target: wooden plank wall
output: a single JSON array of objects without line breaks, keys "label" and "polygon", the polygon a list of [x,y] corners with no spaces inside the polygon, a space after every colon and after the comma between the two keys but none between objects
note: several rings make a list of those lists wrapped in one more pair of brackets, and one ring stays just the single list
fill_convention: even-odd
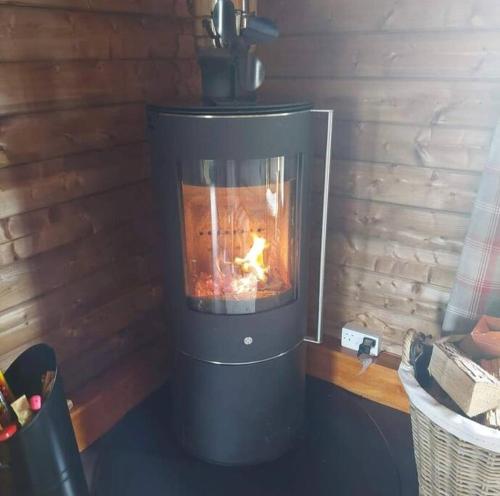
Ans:
[{"label": "wooden plank wall", "polygon": [[156,340],[157,347],[167,346],[159,305],[162,296],[158,250],[158,224],[154,215],[149,178],[148,148],[145,144],[144,100],[186,96],[197,90],[192,27],[183,0],[0,0],[0,368],[6,367],[17,354],[30,345],[44,340],[56,348],[68,390],[74,390],[132,351]]},{"label": "wooden plank wall", "polygon": [[399,353],[403,333],[410,327],[437,335],[453,281],[480,173],[485,163],[494,126],[500,115],[500,3],[496,0],[269,0],[260,2],[260,14],[276,19],[282,33],[281,40],[260,49],[268,75],[263,91],[269,95],[314,101],[318,107],[335,109],[333,203],[331,207],[326,299],[326,317],[328,332],[336,335],[344,322],[356,320],[384,332],[384,349]]}]

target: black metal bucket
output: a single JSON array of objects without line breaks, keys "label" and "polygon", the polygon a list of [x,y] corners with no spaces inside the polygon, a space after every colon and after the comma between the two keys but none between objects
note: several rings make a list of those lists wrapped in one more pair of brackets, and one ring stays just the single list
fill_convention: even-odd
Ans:
[{"label": "black metal bucket", "polygon": [[10,440],[0,443],[0,494],[4,495],[4,488],[11,485],[11,494],[17,496],[88,496],[88,491],[60,375],[57,370],[56,356],[54,350],[48,346],[41,344],[32,347],[20,355],[4,374],[15,396],[25,394],[29,396],[41,393],[41,376],[48,371],[56,371],[53,387],[45,399],[41,409],[27,426],[23,428]]}]

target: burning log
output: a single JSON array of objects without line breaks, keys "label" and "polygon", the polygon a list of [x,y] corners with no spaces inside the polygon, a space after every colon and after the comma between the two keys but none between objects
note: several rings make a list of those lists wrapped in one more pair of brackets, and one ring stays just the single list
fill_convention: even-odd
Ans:
[{"label": "burning log", "polygon": [[243,258],[236,257],[234,261],[235,264],[241,267],[242,272],[247,273],[253,273],[260,282],[267,282],[267,274],[270,268],[265,266],[263,257],[264,251],[267,247],[267,241],[263,238],[253,233],[253,245]]}]

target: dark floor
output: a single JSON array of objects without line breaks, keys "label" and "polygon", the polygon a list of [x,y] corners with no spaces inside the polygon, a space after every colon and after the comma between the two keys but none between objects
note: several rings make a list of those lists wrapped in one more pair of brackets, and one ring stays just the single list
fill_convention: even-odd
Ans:
[{"label": "dark floor", "polygon": [[304,434],[298,442],[296,448],[279,460],[270,464],[249,468],[229,468],[206,464],[190,457],[178,448],[169,430],[170,405],[168,385],[162,388],[129,414],[85,455],[87,465],[93,465],[93,496],[148,496],[152,495],[179,496],[304,496],[416,496],[418,492],[408,416],[399,412],[362,399],[323,381],[309,379],[307,394],[307,423]]}]

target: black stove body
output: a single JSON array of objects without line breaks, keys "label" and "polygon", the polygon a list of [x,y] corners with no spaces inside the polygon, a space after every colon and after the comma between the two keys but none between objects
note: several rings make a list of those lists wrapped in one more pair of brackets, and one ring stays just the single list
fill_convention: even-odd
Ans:
[{"label": "black stove body", "polygon": [[292,445],[302,421],[305,377],[303,340],[306,332],[308,282],[308,202],[310,186],[310,106],[303,104],[277,106],[201,107],[174,108],[150,106],[148,112],[153,158],[153,177],[162,211],[166,245],[166,298],[172,326],[176,333],[175,402],[175,431],[186,450],[205,460],[228,465],[256,464],[278,457]]},{"label": "black stove body", "polygon": [[154,181],[161,206],[166,243],[166,299],[176,339],[175,396],[175,430],[182,445],[197,457],[220,464],[235,465],[255,464],[277,458],[292,445],[302,421],[304,396],[305,362],[304,340],[307,320],[310,164],[310,104],[256,105],[255,91],[263,81],[263,65],[254,54],[253,43],[270,41],[277,36],[277,29],[270,20],[256,16],[254,0],[194,0],[191,4],[193,16],[203,36],[198,37],[198,56],[201,68],[204,106],[171,107],[150,105],[148,109]]}]

